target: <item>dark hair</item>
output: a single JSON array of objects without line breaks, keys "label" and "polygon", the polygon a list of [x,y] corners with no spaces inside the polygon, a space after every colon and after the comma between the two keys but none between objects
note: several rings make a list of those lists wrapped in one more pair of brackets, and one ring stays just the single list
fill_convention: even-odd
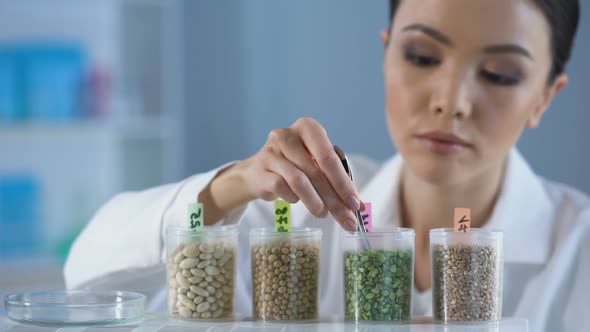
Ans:
[{"label": "dark hair", "polygon": [[[579,0],[533,0],[543,12],[549,23],[551,31],[552,67],[549,76],[549,82],[553,82],[559,74],[564,72],[566,64],[570,57],[575,35],[577,30],[579,19]],[[401,0],[390,0],[390,22],[392,22]]]}]

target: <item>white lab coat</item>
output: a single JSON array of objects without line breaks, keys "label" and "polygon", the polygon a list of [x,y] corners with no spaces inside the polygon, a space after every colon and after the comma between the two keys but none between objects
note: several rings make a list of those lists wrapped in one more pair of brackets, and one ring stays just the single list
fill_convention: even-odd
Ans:
[{"label": "white lab coat", "polygon": [[[563,185],[547,181],[534,174],[517,150],[509,154],[506,174],[501,193],[491,216],[483,228],[504,230],[504,269],[503,317],[529,318],[532,331],[590,331],[590,199],[583,194]],[[100,209],[73,245],[64,270],[67,288],[118,289],[140,291],[148,296],[148,310],[166,310],[164,243],[166,225],[185,223],[187,204],[194,201],[200,192],[225,165],[215,170],[193,176],[183,181],[143,191],[117,195]],[[320,227],[323,232],[321,255],[320,298],[320,316],[343,315],[342,253],[340,247],[341,229],[331,217],[321,220],[314,218],[301,202],[292,206],[293,227]],[[362,200],[373,203],[374,227],[399,226],[398,185],[403,161],[399,154],[379,167],[372,162],[359,158],[350,158]],[[273,226],[273,203],[257,200],[230,213],[220,224],[239,224],[238,276],[235,302],[237,314],[251,315],[251,287],[248,234],[250,227]],[[431,315],[431,290],[421,294],[415,291],[413,315]]]}]

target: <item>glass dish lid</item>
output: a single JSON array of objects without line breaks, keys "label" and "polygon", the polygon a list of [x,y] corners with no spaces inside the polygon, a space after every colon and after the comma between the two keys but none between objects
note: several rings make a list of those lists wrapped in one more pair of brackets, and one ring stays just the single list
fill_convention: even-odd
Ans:
[{"label": "glass dish lid", "polygon": [[123,291],[61,290],[43,291],[26,292],[7,295],[4,300],[6,315],[11,319],[26,324],[49,326],[109,326],[136,323],[142,320],[143,316],[146,297],[138,293]]}]

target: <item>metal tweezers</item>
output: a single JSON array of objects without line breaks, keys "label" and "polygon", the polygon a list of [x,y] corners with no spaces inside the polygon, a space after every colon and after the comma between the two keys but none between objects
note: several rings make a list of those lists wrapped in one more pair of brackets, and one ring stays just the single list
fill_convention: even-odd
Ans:
[{"label": "metal tweezers", "polygon": [[[335,145],[334,149],[336,153],[340,159],[347,174],[352,182],[354,183],[351,167],[346,155],[345,154],[339,147]],[[358,231],[362,233],[366,233],[368,231],[367,230],[364,223],[362,217],[361,212],[362,211],[358,210],[354,212],[357,220],[358,227]]]}]

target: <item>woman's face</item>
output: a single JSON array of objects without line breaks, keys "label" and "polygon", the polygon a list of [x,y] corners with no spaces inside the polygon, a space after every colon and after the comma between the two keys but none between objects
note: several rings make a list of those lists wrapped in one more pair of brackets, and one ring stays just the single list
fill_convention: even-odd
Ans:
[{"label": "woman's face", "polygon": [[546,85],[551,64],[550,27],[541,10],[530,0],[402,0],[395,17],[385,54],[384,69],[386,93],[386,115],[391,136],[412,172],[432,183],[458,184],[500,167],[510,149],[515,145],[525,127],[535,127],[553,96],[567,81],[563,75],[551,85]]}]

